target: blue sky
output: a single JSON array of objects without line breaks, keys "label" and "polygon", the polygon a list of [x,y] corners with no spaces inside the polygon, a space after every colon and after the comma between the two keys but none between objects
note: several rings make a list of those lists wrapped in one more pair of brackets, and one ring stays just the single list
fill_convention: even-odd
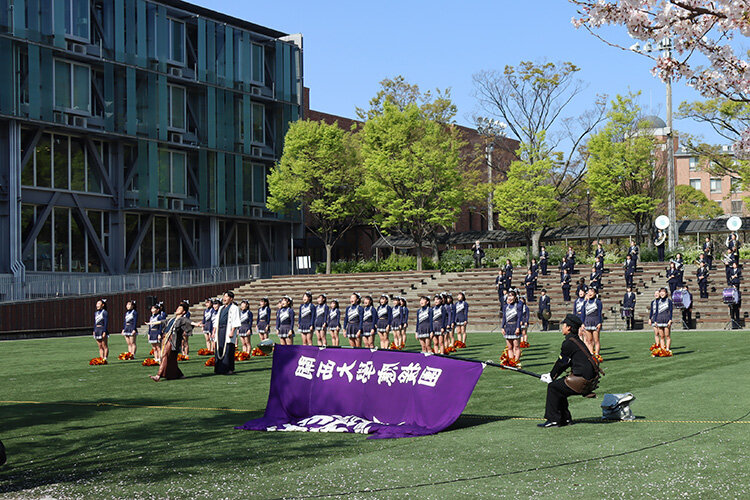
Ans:
[{"label": "blue sky", "polygon": [[[574,6],[565,0],[514,0],[449,2],[439,1],[411,1],[351,2],[286,0],[282,2],[243,2],[236,0],[192,0],[196,4],[288,33],[303,33],[304,39],[305,85],[311,88],[311,108],[352,118],[356,106],[365,107],[383,78],[404,75],[409,82],[417,84],[423,89],[451,87],[454,101],[458,107],[457,123],[471,125],[471,116],[478,109],[473,93],[472,75],[480,70],[502,69],[506,64],[514,65],[523,60],[570,61],[582,68],[578,76],[588,87],[570,106],[568,115],[574,115],[589,106],[597,93],[613,95],[641,90],[640,104],[645,110],[665,118],[665,85],[650,74],[652,60],[607,46],[584,30],[575,30],[570,21],[575,12]],[[688,120],[674,121],[677,131],[703,135],[710,142],[722,141],[708,129]],[[682,101],[701,99],[681,81],[673,85],[674,110]],[[622,29],[612,29],[607,34],[628,46],[633,42]]]}]

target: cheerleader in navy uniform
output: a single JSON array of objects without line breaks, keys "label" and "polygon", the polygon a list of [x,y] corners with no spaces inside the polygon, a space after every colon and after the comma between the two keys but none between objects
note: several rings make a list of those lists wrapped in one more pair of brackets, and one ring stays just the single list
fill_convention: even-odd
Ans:
[{"label": "cheerleader in navy uniform", "polygon": [[326,304],[327,298],[325,294],[320,294],[317,298],[317,304],[314,311],[314,328],[316,333],[317,345],[320,346],[327,346],[327,330],[329,311],[328,305]]},{"label": "cheerleader in navy uniform", "polygon": [[402,297],[400,298],[401,314],[401,342],[400,347],[403,348],[405,347],[406,337],[406,332],[408,327],[409,311],[406,299]]},{"label": "cheerleader in navy uniform", "polygon": [[506,343],[507,354],[508,358],[504,363],[513,366],[517,366],[521,353],[520,347],[521,329],[521,323],[523,315],[522,307],[519,302],[515,291],[511,290],[506,297],[506,302],[503,307],[502,314],[503,314],[501,326],[501,330]]},{"label": "cheerleader in navy uniform", "polygon": [[399,349],[402,343],[401,338],[401,298],[397,296],[392,296],[391,317],[391,330],[394,335],[393,345],[398,349]]},{"label": "cheerleader in navy uniform", "polygon": [[653,322],[656,326],[656,328],[659,338],[659,350],[651,353],[656,357],[668,357],[672,356],[671,345],[671,330],[673,310],[673,304],[672,300],[667,294],[666,288],[659,289],[659,297],[656,301]]},{"label": "cheerleader in navy uniform", "polygon": [[106,299],[100,299],[96,303],[95,308],[93,336],[97,342],[100,356],[106,363],[108,356],[108,314],[106,308]]},{"label": "cheerleader in navy uniform", "polygon": [[600,336],[603,319],[602,315],[603,309],[601,300],[596,297],[596,292],[593,288],[589,288],[583,308],[582,320],[585,334],[584,341],[595,359],[601,362],[600,349]]},{"label": "cheerleader in navy uniform", "polygon": [[583,306],[586,300],[585,296],[586,294],[587,288],[578,288],[578,296],[574,303],[573,312],[578,318],[582,320],[583,316]]},{"label": "cheerleader in navy uniform", "polygon": [[213,320],[214,312],[212,300],[210,298],[205,300],[205,309],[203,313],[203,319],[201,323],[202,332],[203,332],[206,344],[206,349],[211,350],[212,346],[212,340],[211,342]]},{"label": "cheerleader in navy uniform", "polygon": [[526,301],[521,296],[520,302],[522,306],[521,333],[521,339],[519,345],[522,348],[529,347],[528,340],[528,329],[530,317],[530,309]]},{"label": "cheerleader in navy uniform", "polygon": [[455,305],[452,294],[448,292],[445,295],[445,305],[447,309],[448,313],[448,318],[445,339],[445,344],[446,348],[451,347],[455,347],[455,338],[454,334],[455,330],[455,313],[456,315]]},{"label": "cheerleader in navy uniform", "polygon": [[468,323],[469,307],[468,303],[466,301],[466,297],[464,292],[459,292],[457,295],[457,300],[455,304],[455,315],[456,333],[458,345],[462,347],[466,347],[466,328]]},{"label": "cheerleader in navy uniform", "polygon": [[338,347],[339,345],[339,333],[341,329],[341,313],[338,300],[333,299],[329,308],[327,326],[331,334],[332,341],[332,345]]},{"label": "cheerleader in navy uniform", "polygon": [[657,327],[655,322],[655,318],[657,310],[657,306],[660,295],[660,291],[656,290],[654,293],[654,298],[650,303],[648,324],[653,327],[654,333],[654,343],[651,347],[652,354],[655,349],[659,348],[659,335]]},{"label": "cheerleader in navy uniform", "polygon": [[420,344],[422,353],[431,353],[431,348],[430,347],[433,317],[433,310],[430,306],[428,297],[424,296],[420,296],[420,307],[416,314],[416,337]]},{"label": "cheerleader in navy uniform", "polygon": [[374,349],[374,337],[376,330],[377,311],[373,305],[373,301],[372,296],[368,295],[363,298],[362,334],[364,347]]},{"label": "cheerleader in navy uniform", "polygon": [[363,324],[364,308],[360,305],[361,297],[359,293],[353,293],[350,297],[350,305],[346,307],[344,318],[344,330],[351,347],[361,347],[361,338],[363,331]]},{"label": "cheerleader in navy uniform", "polygon": [[312,303],[312,294],[309,292],[305,292],[302,298],[302,303],[299,308],[298,328],[302,338],[302,345],[312,345],[312,338],[314,315],[314,306]]},{"label": "cheerleader in navy uniform", "polygon": [[433,353],[438,354],[444,354],[445,350],[444,337],[446,329],[446,325],[448,317],[446,309],[443,304],[442,297],[438,294],[434,296],[432,311],[432,333],[431,337]]},{"label": "cheerleader in navy uniform", "polygon": [[256,325],[256,329],[259,335],[261,341],[267,340],[269,336],[270,323],[271,311],[268,297],[263,297],[259,303],[259,308],[257,314]]},{"label": "cheerleader in navy uniform", "polygon": [[246,300],[242,300],[239,305],[240,311],[240,326],[238,332],[238,334],[242,342],[242,351],[244,352],[251,353],[252,346],[251,345],[251,341],[253,318],[253,314],[250,308],[249,302]]},{"label": "cheerleader in navy uniform", "polygon": [[138,314],[136,308],[136,300],[131,300],[126,303],[126,309],[123,326],[122,334],[125,338],[127,343],[128,352],[135,356],[137,349],[136,343],[138,320]]},{"label": "cheerleader in navy uniform", "polygon": [[282,345],[293,345],[294,335],[294,324],[295,314],[292,305],[292,297],[286,296],[281,299],[280,306],[277,312],[276,321],[276,332],[280,340]]},{"label": "cheerleader in navy uniform", "polygon": [[148,327],[148,341],[152,349],[155,361],[160,362],[160,348],[161,336],[163,328],[163,323],[160,318],[160,311],[158,305],[154,304],[151,308],[151,315],[147,323]]},{"label": "cheerleader in navy uniform", "polygon": [[377,320],[376,325],[380,340],[380,349],[389,349],[389,335],[392,318],[392,309],[388,302],[389,298],[387,294],[382,294],[379,299],[379,305],[376,310],[377,314]]}]

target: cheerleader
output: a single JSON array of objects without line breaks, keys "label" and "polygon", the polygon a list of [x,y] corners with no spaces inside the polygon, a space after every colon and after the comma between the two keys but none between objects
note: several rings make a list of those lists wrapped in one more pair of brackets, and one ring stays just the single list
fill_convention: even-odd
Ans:
[{"label": "cheerleader", "polygon": [[525,301],[522,296],[519,302],[522,306],[521,333],[521,339],[519,347],[528,347],[528,328],[530,317],[530,309],[527,304],[526,299]]},{"label": "cheerleader", "polygon": [[402,322],[401,315],[401,298],[397,296],[392,296],[391,317],[391,330],[394,335],[394,339],[393,344],[397,349],[401,347],[402,343],[401,336],[401,326]]},{"label": "cheerleader", "polygon": [[138,319],[138,314],[136,308],[136,300],[131,300],[126,303],[126,311],[124,316],[124,320],[122,334],[125,338],[127,343],[128,352],[135,356],[137,349],[136,343]]},{"label": "cheerleader", "polygon": [[312,303],[312,295],[309,291],[304,293],[302,299],[302,303],[299,308],[299,314],[298,325],[300,333],[302,337],[302,345],[312,345],[312,338],[314,314],[314,307]]},{"label": "cheerleader", "polygon": [[339,345],[339,333],[341,329],[340,309],[338,300],[333,299],[330,307],[329,308],[327,326],[331,334],[332,342],[333,346],[338,347]]},{"label": "cheerleader", "polygon": [[106,308],[106,299],[99,299],[95,305],[96,310],[94,316],[94,323],[93,336],[98,345],[100,357],[106,362],[108,357],[109,348],[108,347],[108,314]]},{"label": "cheerleader", "polygon": [[364,308],[360,305],[361,297],[359,293],[353,293],[350,297],[350,305],[346,307],[344,318],[344,330],[349,342],[350,347],[361,347],[361,338],[363,331],[363,324]]},{"label": "cheerleader", "polygon": [[403,348],[405,347],[406,337],[406,331],[408,327],[409,310],[407,304],[406,299],[402,297],[400,298],[401,314],[401,342],[400,347]]},{"label": "cheerleader", "polygon": [[325,294],[320,294],[317,298],[317,304],[314,311],[314,328],[316,333],[317,345],[323,347],[327,346],[327,337],[326,337],[329,313],[329,308],[326,302],[327,298]]},{"label": "cheerleader", "polygon": [[433,316],[433,310],[429,305],[429,299],[425,296],[420,296],[420,308],[417,312],[416,327],[415,335],[420,344],[422,353],[430,353],[431,351],[430,347]]},{"label": "cheerleader", "polygon": [[451,293],[445,293],[445,305],[448,313],[447,328],[446,327],[445,344],[446,348],[449,347],[455,347],[455,339],[454,335],[455,325],[455,304]]},{"label": "cheerleader", "polygon": [[206,344],[206,349],[211,350],[212,348],[212,343],[211,339],[212,333],[213,317],[215,313],[212,300],[210,298],[205,300],[205,309],[203,313],[203,320],[201,324],[202,332],[203,332]]},{"label": "cheerleader", "polygon": [[666,288],[659,289],[659,297],[652,312],[653,316],[652,321],[655,324],[659,339],[659,345],[660,351],[652,353],[653,356],[659,356],[668,357],[672,356],[671,345],[671,331],[673,308],[673,304],[672,299],[668,296]]},{"label": "cheerleader", "polygon": [[238,334],[242,342],[242,351],[244,352],[251,353],[251,341],[253,318],[253,314],[250,308],[249,302],[243,299],[240,303],[240,326],[238,332]]},{"label": "cheerleader", "polygon": [[261,341],[267,340],[269,336],[270,322],[271,311],[268,297],[263,297],[259,303],[256,322],[256,328]]},{"label": "cheerleader", "polygon": [[377,308],[377,329],[380,339],[380,345],[381,349],[389,349],[389,335],[392,319],[392,309],[390,305],[388,305],[388,294],[382,294],[379,299],[379,305]]},{"label": "cheerleader", "polygon": [[441,295],[436,294],[433,299],[431,331],[432,349],[434,354],[445,354],[445,348],[444,337],[446,329],[448,316]]},{"label": "cheerleader", "polygon": [[362,334],[364,347],[372,349],[374,348],[374,341],[373,336],[375,335],[376,327],[377,312],[373,304],[372,296],[368,295],[363,298]]},{"label": "cheerleader", "polygon": [[657,306],[659,298],[659,290],[654,291],[654,298],[651,302],[649,308],[649,317],[648,321],[649,325],[653,327],[654,333],[654,343],[651,348],[652,351],[659,347],[659,336],[656,325],[654,321],[655,316],[657,311]]},{"label": "cheerleader", "polygon": [[523,313],[522,308],[518,301],[517,296],[515,291],[512,290],[508,292],[505,303],[502,310],[503,316],[501,326],[502,333],[505,340],[508,357],[506,364],[513,366],[517,366],[521,353],[520,348],[521,328],[521,324]]},{"label": "cheerleader", "polygon": [[148,327],[148,341],[152,349],[155,361],[160,363],[160,348],[161,336],[163,328],[163,323],[160,317],[160,311],[159,306],[155,304],[151,308],[151,315],[147,323]]},{"label": "cheerleader", "polygon": [[574,303],[573,312],[578,318],[582,320],[583,316],[583,307],[586,299],[585,297],[587,289],[585,288],[578,288],[578,296]]},{"label": "cheerleader", "polygon": [[293,345],[294,335],[294,318],[295,314],[292,307],[293,303],[291,297],[286,296],[281,299],[279,309],[277,310],[276,321],[276,333],[280,340],[282,345]]},{"label": "cheerleader", "polygon": [[602,314],[603,308],[601,300],[596,297],[596,290],[589,288],[583,308],[582,320],[584,329],[584,341],[596,360],[601,361],[600,350],[600,335],[603,319]]},{"label": "cheerleader", "polygon": [[457,295],[457,300],[455,304],[455,319],[457,340],[461,346],[466,346],[466,328],[468,323],[469,307],[468,303],[466,301],[466,297],[464,292],[459,292]]}]

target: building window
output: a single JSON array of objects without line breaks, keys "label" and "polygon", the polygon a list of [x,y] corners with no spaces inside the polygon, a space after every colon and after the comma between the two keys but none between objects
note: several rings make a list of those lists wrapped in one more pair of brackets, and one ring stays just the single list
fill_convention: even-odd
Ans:
[{"label": "building window", "polygon": [[710,180],[710,193],[715,194],[719,194],[722,192],[721,187],[721,179],[717,179],[713,178],[711,179]]},{"label": "building window", "polygon": [[183,22],[173,19],[169,19],[169,58],[170,62],[177,63],[182,65],[185,61],[185,25]]},{"label": "building window", "polygon": [[253,167],[253,204],[264,206],[266,202],[266,169],[264,165],[260,164],[254,164]]},{"label": "building window", "polygon": [[742,182],[740,178],[734,177],[730,177],[730,190],[732,193],[736,193],[742,190]]},{"label": "building window", "polygon": [[169,128],[182,131],[185,131],[186,111],[185,87],[169,85],[168,92],[169,122]]},{"label": "building window", "polygon": [[701,179],[699,178],[692,178],[694,179],[690,179],[690,186],[697,190],[701,191]]},{"label": "building window", "polygon": [[164,150],[159,150],[159,181],[158,192],[164,195],[186,197],[186,159],[184,153]]},{"label": "building window", "polygon": [[689,160],[689,170],[692,171],[698,171],[699,163],[699,158],[697,157],[690,157]]},{"label": "building window", "polygon": [[252,139],[254,143],[265,144],[264,124],[265,122],[265,108],[263,104],[252,103]]},{"label": "building window", "polygon": [[54,71],[54,100],[56,108],[68,111],[73,111],[84,114],[90,114],[91,89],[90,76],[90,67],[60,60],[55,60]]},{"label": "building window", "polygon": [[743,201],[741,200],[732,200],[731,203],[731,210],[732,214],[737,215],[741,215],[743,212]]},{"label": "building window", "polygon": [[65,31],[67,35],[86,41],[90,40],[90,9],[89,0],[64,0],[65,12]]},{"label": "building window", "polygon": [[259,83],[264,84],[265,80],[264,75],[265,75],[264,68],[264,50],[263,46],[256,44],[252,44],[252,74],[251,76],[253,81]]}]

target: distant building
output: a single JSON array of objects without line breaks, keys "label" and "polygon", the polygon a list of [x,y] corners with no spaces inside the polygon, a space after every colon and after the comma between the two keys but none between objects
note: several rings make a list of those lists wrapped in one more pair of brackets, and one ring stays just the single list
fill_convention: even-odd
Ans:
[{"label": "distant building", "polygon": [[[707,198],[719,204],[726,215],[748,216],[748,210],[745,205],[744,198],[750,196],[750,192],[741,190],[741,183],[739,177],[729,175],[715,176],[708,172],[706,168],[707,159],[703,160],[687,151],[681,149],[675,152],[675,161],[676,183],[680,185],[689,185],[705,194]],[[721,150],[729,156],[734,156],[731,146],[723,146]]]},{"label": "distant building", "polygon": [[299,215],[285,216],[265,210],[267,172],[281,155],[283,139],[289,123],[300,117],[302,86],[302,36],[287,34],[177,0],[0,0],[0,71],[5,75],[0,91],[0,229],[4,235],[0,251],[0,271],[22,280],[25,273],[89,273],[124,274],[288,261],[292,229],[299,226]]}]

